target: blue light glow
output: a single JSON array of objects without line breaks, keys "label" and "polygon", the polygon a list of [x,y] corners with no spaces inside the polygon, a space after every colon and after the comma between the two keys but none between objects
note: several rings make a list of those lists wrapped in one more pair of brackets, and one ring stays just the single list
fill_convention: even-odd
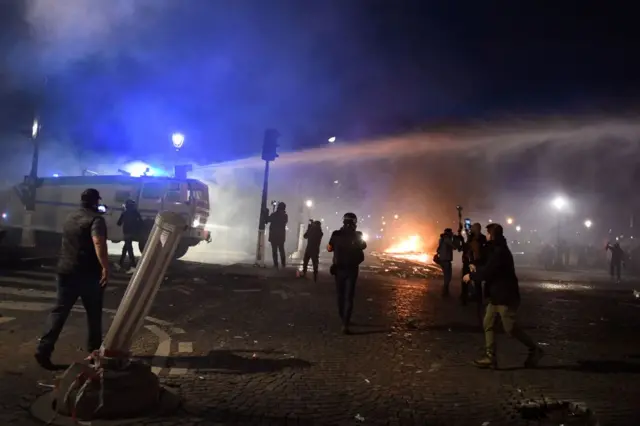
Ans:
[{"label": "blue light glow", "polygon": [[146,172],[146,176],[166,176],[167,174],[162,170],[158,168],[154,168],[146,163],[140,161],[137,161],[126,164],[122,169],[132,175],[130,176],[137,177],[144,176]]},{"label": "blue light glow", "polygon": [[54,175],[53,173],[53,177],[57,177],[55,178],[59,177],[59,174],[55,173]]},{"label": "blue light glow", "polygon": [[2,219],[7,219],[8,216],[6,212],[3,212],[2,215]]}]

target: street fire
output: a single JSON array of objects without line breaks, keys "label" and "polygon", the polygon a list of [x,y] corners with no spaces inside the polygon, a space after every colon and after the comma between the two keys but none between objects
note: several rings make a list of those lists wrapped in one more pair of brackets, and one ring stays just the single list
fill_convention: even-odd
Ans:
[{"label": "street fire", "polygon": [[414,235],[392,246],[384,251],[386,254],[396,258],[423,263],[428,263],[429,259],[429,255],[426,254],[424,250],[424,244],[420,236]]}]

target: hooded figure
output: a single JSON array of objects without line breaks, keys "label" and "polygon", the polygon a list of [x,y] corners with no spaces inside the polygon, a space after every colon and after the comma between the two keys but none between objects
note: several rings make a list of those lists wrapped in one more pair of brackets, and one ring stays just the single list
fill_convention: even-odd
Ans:
[{"label": "hooded figure", "polygon": [[286,212],[286,204],[283,202],[279,202],[277,206],[276,211],[269,215],[265,222],[270,224],[269,231],[269,241],[272,247],[272,252],[274,267],[278,268],[278,253],[279,251],[282,268],[286,266],[286,258],[284,246],[286,238],[286,226],[288,222],[288,216]]},{"label": "hooded figure", "polygon": [[303,276],[306,275],[309,260],[312,261],[314,277],[314,281],[317,281],[320,247],[323,234],[322,229],[322,225],[320,221],[311,221],[303,237],[307,240],[303,262]]}]

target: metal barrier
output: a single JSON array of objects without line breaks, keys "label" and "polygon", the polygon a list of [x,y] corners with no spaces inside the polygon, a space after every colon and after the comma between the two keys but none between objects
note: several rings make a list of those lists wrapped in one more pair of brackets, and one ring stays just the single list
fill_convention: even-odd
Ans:
[{"label": "metal barrier", "polygon": [[187,224],[181,216],[173,212],[165,211],[158,214],[135,272],[131,279],[101,348],[101,356],[108,357],[128,356],[134,337],[141,328],[153,302],[159,287],[163,281],[167,269],[172,260],[176,249]]}]

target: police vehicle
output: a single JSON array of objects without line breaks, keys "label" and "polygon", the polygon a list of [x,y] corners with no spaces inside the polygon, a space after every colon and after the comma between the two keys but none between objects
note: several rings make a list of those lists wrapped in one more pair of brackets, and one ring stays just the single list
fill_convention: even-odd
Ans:
[{"label": "police vehicle", "polygon": [[[95,176],[65,176],[46,178],[38,178],[34,213],[31,219],[31,228],[35,231],[36,247],[59,247],[65,218],[73,210],[79,208],[80,195],[86,188],[95,188],[100,192],[103,204],[101,208],[107,223],[109,241],[117,243],[123,239],[122,228],[116,225],[125,201],[129,199],[136,201],[140,213],[144,221],[144,228],[136,240],[142,253],[157,214],[162,211],[173,211],[183,216],[189,226],[175,252],[175,258],[182,258],[189,249],[203,241],[210,241],[210,234],[205,228],[209,215],[209,190],[207,185],[196,179],[153,176],[97,175]],[[28,197],[28,186],[24,183],[15,186],[0,195],[0,227],[3,231],[2,246],[20,246],[26,201]]]}]

